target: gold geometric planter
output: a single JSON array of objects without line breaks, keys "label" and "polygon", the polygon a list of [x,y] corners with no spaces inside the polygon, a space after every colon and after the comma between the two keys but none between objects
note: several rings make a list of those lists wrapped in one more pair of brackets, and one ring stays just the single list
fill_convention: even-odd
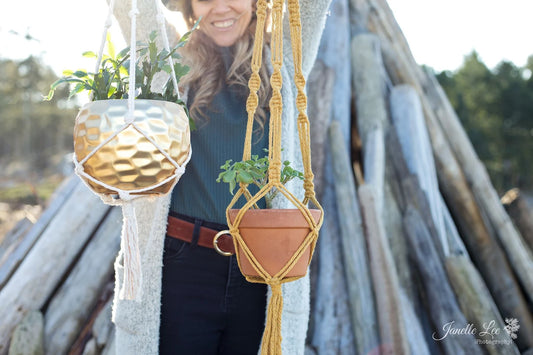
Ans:
[{"label": "gold geometric planter", "polygon": [[[176,179],[172,179],[160,186],[154,186],[175,175],[176,167],[161,151],[165,152],[182,168],[188,160],[190,149],[190,134],[188,117],[181,105],[165,101],[164,100],[135,100],[134,120],[132,125],[126,126],[124,119],[128,112],[128,100],[108,100],[89,102],[81,108],[76,119],[74,131],[74,149],[76,161],[81,162],[94,151],[83,165],[83,171],[95,179],[111,187],[125,191],[148,189],[141,194],[163,194],[168,193]],[[97,193],[108,194],[117,194],[117,192],[81,176],[84,181]],[[109,139],[109,141],[97,149],[100,144]],[[161,149],[157,148],[150,140],[154,141]],[[110,139],[117,131],[121,131],[116,136]],[[141,132],[145,133],[150,139],[146,138]]]}]

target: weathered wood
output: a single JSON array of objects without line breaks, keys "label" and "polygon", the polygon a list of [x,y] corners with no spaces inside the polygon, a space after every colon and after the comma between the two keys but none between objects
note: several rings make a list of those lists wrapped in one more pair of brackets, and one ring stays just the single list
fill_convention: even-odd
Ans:
[{"label": "weathered wood", "polygon": [[[319,201],[322,201],[327,179],[324,172],[330,165],[329,160],[325,158],[328,153],[325,133],[331,120],[332,90],[335,74],[333,69],[326,67],[322,60],[317,60],[310,74],[308,81],[308,112],[310,123],[310,129],[311,147],[320,147],[312,150],[312,169],[315,176],[314,180],[316,196]],[[318,273],[318,262],[311,263],[309,272],[311,288],[310,301],[311,305],[316,304],[316,288]],[[308,328],[312,329],[314,325],[312,317]],[[324,206],[324,202],[322,202],[323,208],[328,208],[328,206]]]},{"label": "weathered wood", "polygon": [[[452,212],[471,255],[487,283],[503,315],[511,315],[518,318],[523,327],[524,332],[519,335],[520,348],[524,349],[533,345],[533,322],[526,302],[519,286],[501,249],[485,224],[474,194],[470,189],[463,172],[445,135],[436,114],[425,95],[426,86],[431,84],[426,82],[426,75],[416,63],[409,50],[407,43],[386,2],[382,0],[375,0],[373,4],[374,10],[369,15],[369,29],[378,34],[381,40],[385,65],[392,80],[395,84],[408,83],[416,89],[420,96],[436,162],[439,181],[439,185]],[[521,279],[532,277],[533,272],[520,272]],[[472,168],[465,165],[465,171]],[[519,253],[524,256],[524,250]]]},{"label": "weathered wood", "polygon": [[522,196],[519,189],[515,188],[510,190],[502,197],[501,201],[505,209],[519,230],[530,250],[533,251],[533,210],[527,204],[527,203]]},{"label": "weathered wood", "polygon": [[408,337],[408,342],[410,350],[410,355],[427,355],[431,354],[429,347],[425,340],[423,331],[422,326],[413,309],[411,302],[404,292],[400,289],[400,300],[402,307],[402,315],[405,327],[407,331]]},{"label": "weathered wood", "polygon": [[120,234],[122,222],[122,213],[120,208],[114,207],[103,221],[66,280],[52,299],[45,314],[45,348],[47,353],[54,354],[65,353],[76,337],[91,310],[95,305],[101,290],[113,272],[113,261],[116,257],[120,244]]},{"label": "weathered wood", "polygon": [[83,355],[97,355],[98,353],[95,339],[93,338],[94,339],[90,339],[87,343],[82,354]]},{"label": "weathered wood", "polygon": [[[330,14],[327,19],[317,56],[317,63],[323,64],[329,74],[323,78],[317,78],[315,85],[324,86],[324,97],[319,98],[313,103],[309,100],[310,105],[324,105],[321,110],[326,115],[320,119],[327,123],[323,130],[321,125],[315,125],[315,117],[310,116],[311,135],[319,138],[325,146],[312,144],[313,168],[318,166],[315,162],[315,151],[324,149],[324,164],[321,168],[326,173],[315,175],[316,190],[323,208],[327,211],[320,235],[316,254],[312,265],[313,271],[311,280],[318,276],[312,288],[315,298],[311,310],[311,320],[308,341],[317,354],[356,354],[355,345],[350,317],[346,285],[350,282],[344,277],[340,247],[337,210],[333,176],[328,172],[332,170],[326,132],[330,122],[334,120],[339,122],[344,133],[344,142],[348,146],[350,127],[351,92],[350,87],[349,39],[349,25],[347,0],[333,0],[330,6]],[[329,97],[331,97],[331,108],[327,110]],[[329,82],[328,75],[333,75],[333,83]],[[331,90],[327,89],[331,84]]]},{"label": "weathered wood", "polygon": [[449,255],[449,248],[444,225],[444,221],[437,176],[431,146],[424,119],[421,105],[417,92],[409,85],[400,85],[395,87],[391,90],[390,97],[390,103],[391,119],[398,137],[404,157],[410,172],[416,174],[421,187],[427,199],[429,210],[438,236],[440,241],[439,245],[444,255]]},{"label": "weathered wood", "polygon": [[440,341],[446,353],[451,355],[460,354],[483,354],[471,333],[458,336],[450,336],[446,331],[447,325],[451,325],[457,329],[467,329],[467,322],[458,305],[452,289],[448,282],[444,269],[434,243],[435,237],[431,235],[418,211],[414,207],[409,205],[404,215],[404,225],[413,257],[423,281],[422,285],[427,297],[428,311],[436,329],[433,337],[436,341]]},{"label": "weathered wood", "polygon": [[44,355],[44,337],[43,333],[44,325],[44,320],[42,314],[38,311],[29,311],[20,323],[18,324],[13,333],[12,340],[9,349],[9,355]]},{"label": "weathered wood", "polygon": [[[350,319],[350,312],[348,304],[346,286],[348,282],[344,276],[340,246],[337,214],[331,212],[331,208],[336,208],[334,201],[326,201],[330,208],[324,217],[324,222],[318,242],[318,251],[312,261],[318,263],[318,277],[316,286],[316,301],[311,316],[314,325],[311,330],[310,345],[318,354],[334,355],[338,354],[347,355],[357,354]],[[333,194],[326,193],[325,198],[334,198]]]},{"label": "weathered wood", "polygon": [[[403,228],[403,218],[401,208],[405,208],[407,192],[403,191],[402,180],[395,172],[395,166],[401,163],[406,175],[408,171],[397,139],[391,140],[391,135],[387,134],[387,160],[383,221],[399,279],[402,289],[401,295],[408,298],[409,304],[402,299],[405,327],[412,354],[417,351],[424,352],[426,348],[430,353],[434,353],[438,350],[434,341],[420,336],[420,332],[429,332],[428,319],[419,290],[418,279],[412,263],[409,259],[409,248]],[[411,317],[407,317],[408,313],[416,313]],[[390,133],[393,128],[389,126]],[[397,138],[393,133],[392,138]]]},{"label": "weathered wood", "polygon": [[356,194],[354,178],[351,171],[348,149],[343,142],[341,129],[339,122],[332,122],[328,131],[329,135],[329,143],[332,159],[339,218],[340,233],[345,276],[347,281],[348,297],[350,308],[352,325],[354,332],[358,354],[366,354],[379,344],[379,340],[370,273],[368,266],[367,250],[362,227],[362,222]]},{"label": "weathered wood", "polygon": [[112,332],[114,326],[111,320],[112,312],[112,307],[113,301],[111,297],[104,306],[101,311],[98,315],[94,322],[92,329],[93,336],[96,341],[96,345],[100,348],[104,347],[110,340],[110,336]]},{"label": "weathered wood", "polygon": [[399,283],[389,245],[384,233],[384,229],[380,218],[376,209],[376,199],[372,186],[365,184],[359,187],[358,193],[364,225],[365,232],[368,248],[370,266],[375,295],[381,345],[385,349],[393,354],[409,354],[409,349],[406,334],[403,323],[400,299]]},{"label": "weathered wood", "polygon": [[85,323],[82,330],[79,333],[76,339],[68,351],[68,355],[81,355],[89,340],[95,339],[97,345],[100,350],[113,340],[111,338],[114,331],[114,325],[111,321],[111,316],[110,312],[112,307],[114,288],[114,274],[102,289],[98,302],[92,310]]},{"label": "weathered wood", "polygon": [[476,337],[481,340],[488,340],[488,342],[481,344],[490,355],[511,354],[519,355],[519,352],[511,338],[504,329],[505,325],[493,300],[482,278],[470,260],[463,256],[451,256],[446,258],[445,265],[449,279],[457,297],[460,307],[470,324],[473,324],[478,331]]},{"label": "weathered wood", "polygon": [[378,205],[378,211],[382,211],[383,198],[384,164],[384,151],[383,132],[388,123],[385,95],[385,89],[384,70],[380,52],[379,39],[374,34],[358,34],[352,40],[351,45],[352,67],[352,80],[355,99],[358,131],[362,141],[364,173],[365,182],[374,185],[376,189]]},{"label": "weathered wood", "polygon": [[13,328],[30,309],[39,309],[44,305],[92,234],[94,228],[98,224],[109,208],[83,184],[78,184],[73,192],[69,193],[69,198],[65,201],[31,250],[26,256],[9,281],[0,292],[0,320],[0,354],[6,353]]},{"label": "weathered wood", "polygon": [[8,257],[10,253],[20,242],[24,236],[33,225],[32,221],[26,217],[17,222],[15,226],[4,236],[0,243],[0,267],[5,261]]},{"label": "weathered wood", "polygon": [[526,248],[522,239],[502,205],[496,191],[493,187],[486,169],[479,159],[460,122],[454,110],[434,75],[428,72],[426,84],[428,99],[432,106],[447,138],[467,179],[471,186],[476,200],[489,219],[492,226],[495,230],[501,244],[506,253],[512,267],[531,301],[533,301],[533,256],[530,250]]},{"label": "weathered wood", "polygon": [[407,244],[403,230],[403,217],[398,203],[396,200],[397,191],[393,191],[399,186],[393,178],[391,169],[387,169],[384,199],[383,223],[394,260],[400,284],[410,301],[415,305],[416,294],[418,291],[412,272],[409,261]]},{"label": "weathered wood", "polygon": [[320,200],[323,194],[324,182],[324,173],[326,165],[326,156],[327,152],[326,135],[323,133],[326,132],[331,121],[331,115],[333,96],[333,87],[335,79],[335,71],[325,65],[323,61],[317,60],[310,74],[308,81],[308,114],[310,122],[310,126],[312,153],[312,169],[315,176],[314,180],[317,197]]},{"label": "weathered wood", "polygon": [[363,147],[364,177],[365,184],[368,184],[374,186],[376,195],[377,209],[381,216],[383,212],[384,196],[385,160],[385,156],[384,133],[382,128],[371,131],[367,133],[367,138],[366,145]]},{"label": "weathered wood", "polygon": [[351,42],[352,72],[352,80],[355,97],[355,102],[358,132],[362,139],[363,147],[365,147],[368,133],[374,130],[386,127],[388,118],[386,109],[384,68],[381,56],[379,38],[373,34],[367,33],[356,35]]},{"label": "weathered wood", "polygon": [[60,186],[54,193],[48,206],[37,221],[29,231],[25,233],[21,241],[13,248],[11,248],[9,253],[5,253],[0,264],[0,291],[5,286],[9,279],[37,241],[43,232],[55,217],[57,212],[62,208],[65,201],[70,195],[76,186],[81,185],[81,181],[76,176],[71,176],[63,182]]}]

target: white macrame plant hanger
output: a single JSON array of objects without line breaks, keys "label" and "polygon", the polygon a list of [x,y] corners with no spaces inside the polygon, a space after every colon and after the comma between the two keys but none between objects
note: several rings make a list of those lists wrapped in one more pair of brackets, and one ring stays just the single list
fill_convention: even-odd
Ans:
[{"label": "white macrame plant hanger", "polygon": [[[76,174],[110,190],[117,192],[118,198],[105,194],[98,194],[105,204],[122,206],[123,218],[121,249],[124,259],[124,280],[119,295],[120,299],[126,299],[140,301],[142,296],[142,281],[141,258],[138,243],[138,229],[132,200],[144,196],[141,194],[176,179],[170,190],[170,192],[185,171],[185,167],[191,157],[192,151],[191,148],[185,162],[181,166],[145,132],[135,123],[135,99],[136,51],[136,16],[138,15],[137,0],[132,0],[129,14],[131,21],[130,52],[128,104],[128,111],[124,118],[124,124],[80,161],[79,162],[75,153],[73,158]],[[130,126],[132,126],[157,148],[176,169],[173,175],[151,186],[133,190],[125,190],[109,185],[98,180],[86,173],[83,165],[101,148]],[[112,20],[115,0],[111,0],[109,4],[109,10],[103,33],[94,73],[98,72],[102,59],[108,31],[112,24]],[[165,48],[170,53],[170,46],[166,29],[165,18],[162,9],[162,4],[160,0],[154,0],[157,10],[157,19]],[[176,96],[180,99],[179,89],[171,55],[167,59],[171,68],[173,86]]]}]

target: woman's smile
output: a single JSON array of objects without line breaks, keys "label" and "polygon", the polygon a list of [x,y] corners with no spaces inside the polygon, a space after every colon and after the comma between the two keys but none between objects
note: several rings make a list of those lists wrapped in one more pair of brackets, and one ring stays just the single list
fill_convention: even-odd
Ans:
[{"label": "woman's smile", "polygon": [[212,25],[217,28],[222,30],[227,29],[228,29],[237,21],[233,19],[232,20],[228,20],[212,22]]},{"label": "woman's smile", "polygon": [[202,18],[200,25],[200,29],[219,46],[224,47],[232,46],[246,31],[252,19],[253,5],[253,0],[192,0],[192,9],[195,18]]}]

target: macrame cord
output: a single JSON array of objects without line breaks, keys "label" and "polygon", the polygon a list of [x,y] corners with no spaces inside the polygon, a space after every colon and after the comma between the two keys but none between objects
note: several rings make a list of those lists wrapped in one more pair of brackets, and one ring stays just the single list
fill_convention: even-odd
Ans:
[{"label": "macrame cord", "polygon": [[[299,113],[297,120],[304,172],[304,184],[305,196],[303,201],[298,200],[281,182],[281,138],[282,116],[282,97],[281,93],[282,81],[281,69],[283,60],[283,0],[274,0],[272,7],[272,26],[271,59],[273,71],[270,81],[272,89],[272,97],[270,102],[269,158],[268,183],[253,196],[249,192],[246,184],[241,183],[239,189],[227,208],[227,221],[236,247],[237,261],[241,264],[241,250],[259,276],[245,276],[248,281],[268,284],[271,288],[272,294],[267,312],[267,320],[263,337],[261,355],[281,355],[281,319],[283,303],[281,284],[292,281],[301,277],[286,277],[287,273],[293,268],[308,247],[313,255],[319,231],[323,221],[323,210],[315,196],[313,180],[314,176],[311,169],[310,138],[309,120],[306,113],[307,99],[305,92],[305,80],[302,70],[302,51],[300,9],[298,0],[288,0],[288,8],[293,58],[295,70],[294,80],[297,91],[296,105]],[[257,202],[273,189],[277,189],[300,211],[308,224],[310,231],[303,242],[291,258],[277,274],[271,276],[255,257],[244,241],[239,231],[239,226],[246,212],[252,208],[257,208]],[[243,160],[251,160],[251,146],[254,117],[258,104],[258,92],[261,82],[259,71],[262,62],[263,36],[266,19],[267,0],[257,0],[257,24],[251,65],[252,73],[249,82],[250,93],[247,102],[248,119],[243,156]],[[242,195],[248,200],[239,211],[233,222],[229,219],[229,212]],[[307,206],[310,201],[322,212],[319,221],[315,222]]]},{"label": "macrame cord", "polygon": [[[117,193],[118,198],[107,194],[98,194],[105,204],[122,206],[123,216],[123,223],[121,247],[123,251],[124,261],[124,282],[119,294],[119,298],[140,301],[142,295],[142,281],[141,258],[138,243],[138,227],[135,215],[135,208],[131,200],[142,196],[150,191],[175,179],[170,191],[185,171],[185,167],[191,158],[192,150],[189,150],[188,156],[183,164],[179,165],[152,137],[135,123],[135,105],[136,87],[135,80],[137,52],[136,45],[136,16],[138,15],[137,0],[132,0],[129,15],[131,19],[130,54],[129,78],[130,82],[128,96],[128,111],[124,118],[124,124],[111,135],[103,141],[80,161],[75,154],[73,158],[76,174],[94,183]],[[144,188],[125,190],[109,185],[91,176],[84,171],[84,164],[99,150],[123,131],[131,126],[148,140],[175,168],[174,174],[155,184]],[[111,0],[109,4],[109,12],[104,27],[100,49],[98,54],[95,72],[99,72],[108,31],[111,26],[115,0]],[[158,0],[154,0],[156,4],[158,21],[166,51],[171,51],[166,31],[164,15],[161,8],[162,4]],[[171,68],[172,78],[175,93],[179,100],[180,94],[172,59],[170,55],[168,61]],[[89,186],[86,180],[81,179]]]}]

